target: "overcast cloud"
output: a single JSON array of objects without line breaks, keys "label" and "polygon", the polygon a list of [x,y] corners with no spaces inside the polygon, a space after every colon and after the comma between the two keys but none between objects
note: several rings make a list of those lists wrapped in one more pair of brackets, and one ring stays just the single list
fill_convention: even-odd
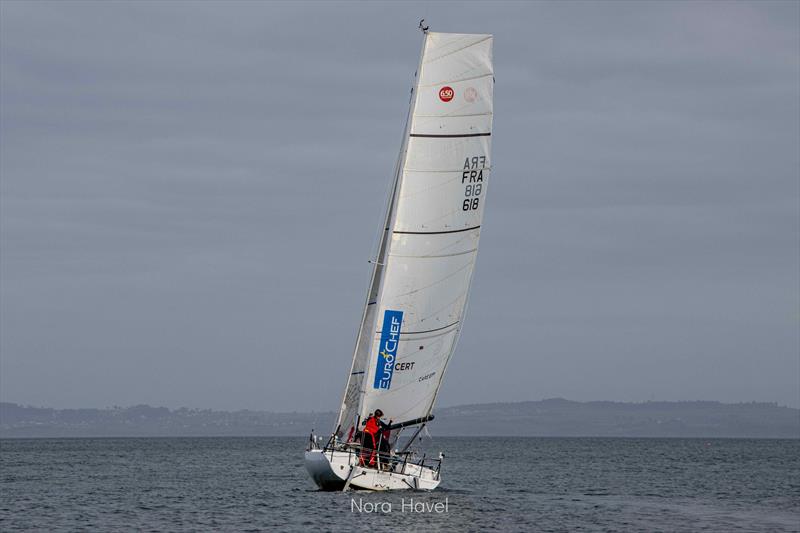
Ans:
[{"label": "overcast cloud", "polygon": [[493,174],[474,289],[461,342],[446,377],[439,404],[565,397],[571,399],[771,401],[798,407],[800,374],[800,3],[788,2],[334,4],[330,3],[62,3],[2,1],[0,10],[0,400],[60,407],[146,404],[234,409],[329,410],[339,406],[367,283],[369,259],[397,150],[422,37],[415,27],[423,15],[436,31],[495,33],[496,74]]}]

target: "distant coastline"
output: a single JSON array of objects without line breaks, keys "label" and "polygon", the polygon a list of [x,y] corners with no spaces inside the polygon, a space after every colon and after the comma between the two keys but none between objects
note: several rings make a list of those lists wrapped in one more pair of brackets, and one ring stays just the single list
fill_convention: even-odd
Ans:
[{"label": "distant coastline", "polygon": [[[800,409],[759,402],[729,404],[711,401],[625,403],[604,401],[578,402],[558,398],[537,401],[464,405],[435,409],[436,420],[430,431],[437,436],[648,437],[769,438],[800,438]],[[333,425],[334,412],[280,413],[244,410],[230,412],[181,408],[173,410],[145,405],[99,409],[57,409],[26,406],[0,401],[0,438],[226,436],[305,436],[312,430],[324,433]]]}]

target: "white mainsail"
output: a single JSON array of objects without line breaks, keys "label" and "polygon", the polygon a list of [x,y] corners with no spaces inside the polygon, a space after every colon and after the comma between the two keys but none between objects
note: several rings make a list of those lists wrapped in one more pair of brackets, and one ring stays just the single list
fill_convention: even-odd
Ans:
[{"label": "white mainsail", "polygon": [[350,374],[336,427],[343,435],[378,407],[397,424],[430,416],[446,367],[453,353],[462,326],[476,258],[490,168],[493,86],[492,35],[430,32],[426,35],[399,159]]}]

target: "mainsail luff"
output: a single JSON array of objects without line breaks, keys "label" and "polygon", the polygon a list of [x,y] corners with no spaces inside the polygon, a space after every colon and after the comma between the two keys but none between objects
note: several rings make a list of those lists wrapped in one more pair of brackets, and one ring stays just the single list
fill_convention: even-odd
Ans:
[{"label": "mainsail luff", "polygon": [[389,197],[381,230],[381,237],[373,267],[361,322],[357,336],[350,373],[344,393],[339,415],[334,426],[334,432],[338,431],[340,436],[355,424],[360,410],[364,391],[364,378],[368,373],[367,368],[371,345],[371,335],[365,336],[364,331],[374,331],[376,325],[379,296],[385,269],[392,226],[393,227],[398,188],[405,161],[409,138],[411,119],[414,113],[422,63],[428,36],[428,32],[424,30],[420,56],[412,87],[408,110],[402,136],[401,146],[395,166]]}]

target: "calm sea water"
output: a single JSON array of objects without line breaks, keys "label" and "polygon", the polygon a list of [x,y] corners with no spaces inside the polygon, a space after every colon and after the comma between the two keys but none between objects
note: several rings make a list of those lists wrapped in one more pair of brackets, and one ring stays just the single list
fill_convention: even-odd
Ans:
[{"label": "calm sea water", "polygon": [[[442,486],[431,493],[329,493],[317,491],[303,467],[304,438],[168,438],[160,439],[50,439],[0,441],[0,530],[205,530],[228,531],[284,530],[305,531],[613,531],[800,531],[800,440],[537,438],[436,438],[429,447],[446,451]],[[411,512],[411,498],[416,506],[447,502],[447,512]],[[383,511],[366,513],[372,503]]]}]

